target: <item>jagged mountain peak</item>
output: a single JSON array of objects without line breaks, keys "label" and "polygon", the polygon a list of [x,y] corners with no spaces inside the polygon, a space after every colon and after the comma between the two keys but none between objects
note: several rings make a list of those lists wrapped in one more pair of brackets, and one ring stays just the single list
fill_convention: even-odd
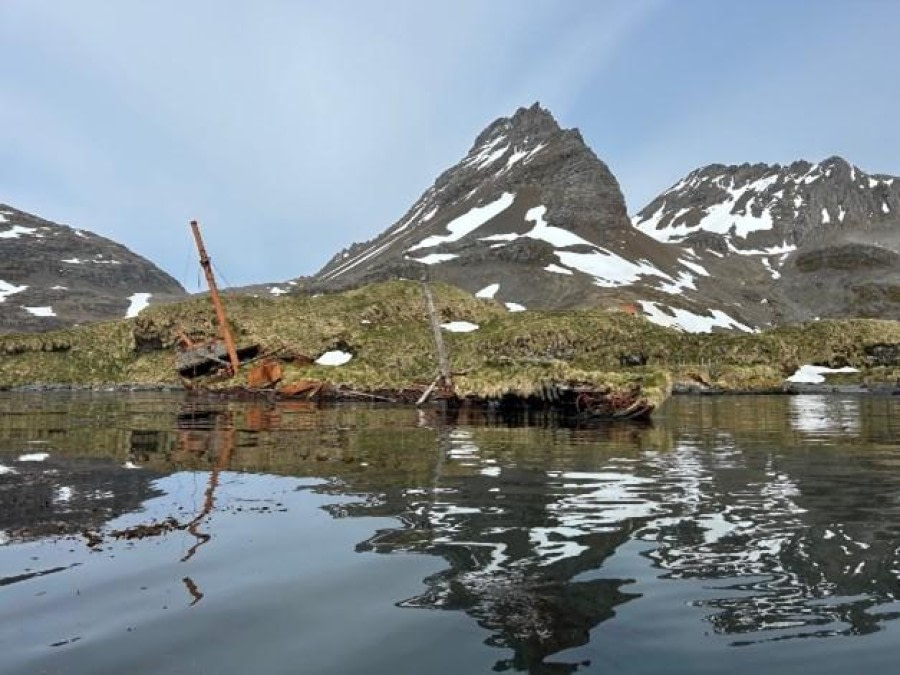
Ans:
[{"label": "jagged mountain peak", "polygon": [[[357,284],[362,281],[397,276],[417,277],[434,274],[438,265],[456,259],[489,258],[515,254],[527,257],[534,252],[522,252],[523,243],[513,243],[536,225],[525,217],[531,208],[543,206],[546,220],[589,243],[597,243],[606,229],[629,233],[631,229],[620,187],[606,165],[588,148],[577,130],[563,130],[549,111],[537,104],[517,110],[513,115],[495,120],[479,134],[469,151],[458,163],[441,174],[399,221],[373,240],[341,251],[315,276],[319,282],[340,287]],[[470,234],[468,222],[479,221],[477,236]]]},{"label": "jagged mountain peak", "polygon": [[499,118],[490,124],[477,136],[473,145],[473,149],[500,137],[505,136],[513,140],[530,137],[545,138],[562,130],[555,118],[548,109],[541,107],[540,102],[535,102],[531,107],[520,107],[512,116]]}]

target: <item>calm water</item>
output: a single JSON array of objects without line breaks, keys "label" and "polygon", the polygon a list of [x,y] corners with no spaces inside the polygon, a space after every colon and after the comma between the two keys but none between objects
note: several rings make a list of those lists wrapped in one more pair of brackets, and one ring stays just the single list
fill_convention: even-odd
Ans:
[{"label": "calm water", "polygon": [[196,401],[177,395],[0,395],[0,673],[488,673],[493,671],[627,673],[896,672],[900,649],[900,397],[785,397],[675,398],[649,426],[615,425],[574,428],[551,419],[505,420],[481,416],[448,417],[409,409],[358,407],[319,409],[295,403]]}]

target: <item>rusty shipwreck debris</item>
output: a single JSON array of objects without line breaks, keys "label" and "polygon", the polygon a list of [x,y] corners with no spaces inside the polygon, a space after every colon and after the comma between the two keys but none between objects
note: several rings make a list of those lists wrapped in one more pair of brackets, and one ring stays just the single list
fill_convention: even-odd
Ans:
[{"label": "rusty shipwreck debris", "polygon": [[193,341],[182,331],[179,336],[179,348],[176,355],[176,370],[187,387],[191,387],[191,381],[201,377],[214,376],[220,379],[227,379],[235,376],[241,364],[257,358],[260,352],[260,346],[255,344],[238,348],[231,330],[212,268],[212,264],[205,247],[198,222],[194,219],[190,224],[199,255],[201,267],[205,275],[216,316],[220,337],[214,340],[198,343]]},{"label": "rusty shipwreck debris", "polygon": [[282,396],[312,399],[327,389],[326,383],[316,380],[303,380],[285,385],[282,381],[284,373],[282,361],[297,361],[312,362],[306,355],[264,353],[260,344],[238,346],[232,332],[198,222],[193,220],[190,225],[216,316],[219,333],[219,338],[202,342],[194,342],[182,331],[179,336],[179,347],[176,354],[176,369],[186,388],[195,388],[209,383],[225,381],[235,377],[243,364],[249,366],[247,373],[247,386],[241,389],[245,392],[260,391],[274,392]]},{"label": "rusty shipwreck debris", "polygon": [[[192,220],[190,224],[215,312],[219,334],[217,338],[201,342],[192,341],[182,330],[176,357],[176,369],[186,387],[233,396],[266,394],[270,396],[315,401],[360,401],[415,404],[419,406],[429,403],[448,410],[462,408],[531,411],[547,411],[596,420],[647,419],[655,408],[637,383],[626,391],[615,391],[584,382],[541,382],[532,394],[510,392],[492,398],[462,395],[457,390],[453,376],[464,376],[465,372],[453,372],[431,289],[424,279],[421,284],[426,309],[432,332],[437,373],[432,381],[388,390],[357,391],[343,385],[335,386],[326,381],[309,378],[285,383],[283,363],[311,364],[310,356],[282,351],[266,352],[260,344],[238,345],[232,332],[198,222]],[[230,387],[221,385],[235,378],[243,366],[246,373],[246,385]]]}]

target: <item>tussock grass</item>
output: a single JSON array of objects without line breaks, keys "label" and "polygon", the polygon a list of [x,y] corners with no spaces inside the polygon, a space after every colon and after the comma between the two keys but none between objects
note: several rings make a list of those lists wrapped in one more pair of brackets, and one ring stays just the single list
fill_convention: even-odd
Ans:
[{"label": "tussock grass", "polygon": [[[651,400],[662,402],[674,381],[697,378],[724,389],[768,389],[780,386],[785,376],[804,363],[861,368],[861,379],[897,378],[897,368],[869,368],[864,347],[875,344],[900,343],[900,322],[870,320],[830,321],[780,328],[760,334],[684,334],[624,313],[590,310],[509,313],[494,301],[477,299],[451,285],[431,284],[441,322],[465,320],[481,326],[473,333],[444,333],[460,395],[495,397],[506,393],[533,394],[549,383],[582,383],[619,390],[640,382]],[[342,367],[287,364],[284,379],[319,378],[360,390],[396,389],[432,381],[437,371],[432,335],[420,284],[397,280],[335,294],[270,297],[225,296],[229,319],[239,345],[260,344],[264,351],[315,357],[333,348],[352,352],[355,358]],[[134,319],[91,325],[43,334],[0,336],[0,386],[51,383],[89,385],[139,383],[179,383],[174,370],[174,349],[181,331],[195,341],[214,337],[217,331],[209,298],[199,297],[175,304],[150,307]],[[620,355],[641,353],[649,359],[647,367],[621,368]],[[227,384],[241,384],[243,375]]]}]

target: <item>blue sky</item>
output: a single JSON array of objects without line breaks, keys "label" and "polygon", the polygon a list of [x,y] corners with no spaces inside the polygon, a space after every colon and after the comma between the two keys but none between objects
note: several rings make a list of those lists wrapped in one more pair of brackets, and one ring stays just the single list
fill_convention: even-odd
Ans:
[{"label": "blue sky", "polygon": [[838,153],[869,172],[900,174],[900,40],[900,2],[889,0],[569,0],[341,1],[115,0],[1,0],[0,13],[0,202],[111,237],[156,262],[193,291],[198,283],[187,221],[201,220],[213,260],[231,285],[280,280],[315,272],[335,252],[352,242],[372,238],[399,218],[439,173],[459,160],[486,124],[537,100],[552,111],[563,127],[576,127],[618,178],[632,213],[695,167],[710,163],[817,161]]}]

